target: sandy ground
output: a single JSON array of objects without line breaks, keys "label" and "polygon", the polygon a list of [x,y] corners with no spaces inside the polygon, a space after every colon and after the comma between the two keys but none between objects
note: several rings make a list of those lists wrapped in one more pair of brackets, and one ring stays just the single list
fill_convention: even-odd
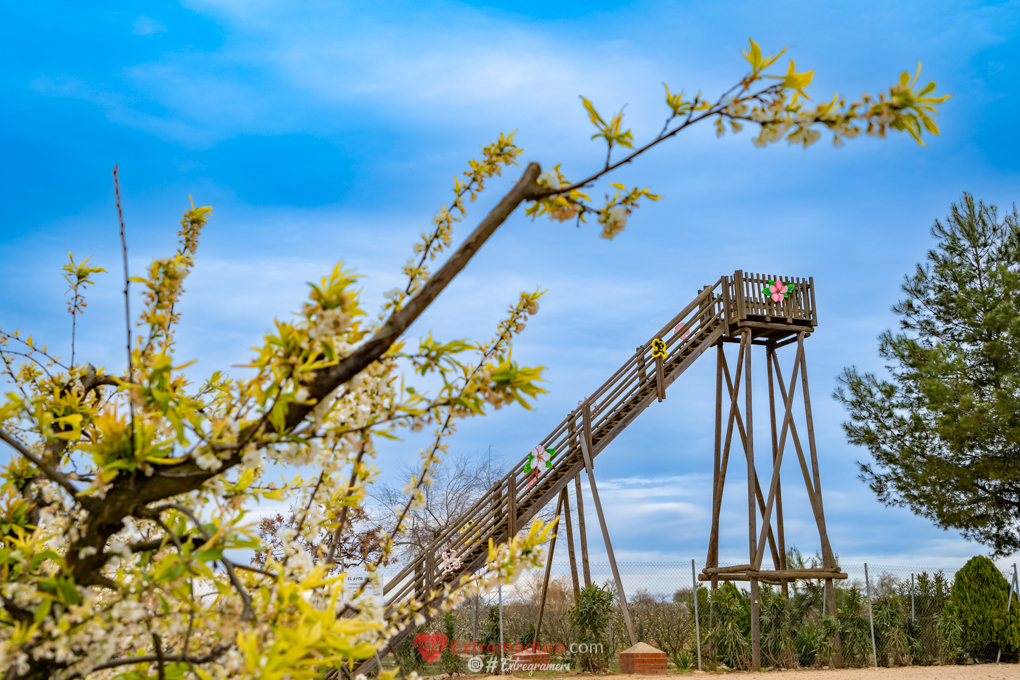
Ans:
[{"label": "sandy ground", "polygon": [[[873,668],[830,670],[817,670],[813,669],[789,671],[743,672],[712,673],[695,671],[686,673],[671,672],[667,678],[681,678],[696,677],[703,678],[724,676],[742,680],[959,680],[1020,680],[1020,664],[978,664],[976,665],[941,667],[935,666],[892,668]],[[541,680],[580,680],[584,678],[614,680],[636,680],[640,678],[660,679],[664,676],[649,676],[608,674],[604,676],[585,676],[571,675],[542,677]],[[490,676],[484,680],[505,680],[509,677],[527,678],[527,675],[513,676]]]}]

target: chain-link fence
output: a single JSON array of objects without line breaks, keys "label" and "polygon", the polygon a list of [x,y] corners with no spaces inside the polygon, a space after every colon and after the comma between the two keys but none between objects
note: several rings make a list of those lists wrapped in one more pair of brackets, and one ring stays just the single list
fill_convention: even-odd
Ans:
[{"label": "chain-link fence", "polygon": [[[929,665],[959,661],[957,622],[944,615],[957,567],[930,569],[844,563],[840,565],[849,578],[836,581],[836,613],[827,610],[822,580],[791,580],[784,595],[780,587],[760,585],[761,666],[787,668],[832,666],[838,656],[845,667]],[[704,563],[676,563],[622,563],[618,565],[637,639],[665,651],[673,668],[697,668],[699,645],[703,667],[749,668],[751,660],[749,584],[729,581],[712,592],[707,582],[698,582],[697,607],[691,591]],[[450,633],[463,644],[453,650],[467,652],[502,643],[505,651],[529,646],[535,638],[544,570],[532,571],[510,586],[459,603],[446,621],[430,621],[420,631]],[[573,637],[569,612],[575,601],[569,562],[556,560],[553,564],[538,643],[557,660],[571,662]],[[632,645],[618,599],[604,639],[612,657]],[[616,592],[615,582],[608,563],[591,563],[590,581]],[[579,563],[579,585],[584,588],[584,575]],[[409,642],[403,654],[414,654]],[[1003,576],[1012,583],[1012,569]]]}]

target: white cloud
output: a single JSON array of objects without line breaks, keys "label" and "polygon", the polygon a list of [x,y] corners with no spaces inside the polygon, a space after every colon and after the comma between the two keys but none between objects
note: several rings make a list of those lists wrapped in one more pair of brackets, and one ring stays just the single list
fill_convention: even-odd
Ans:
[{"label": "white cloud", "polygon": [[[659,86],[664,66],[637,53],[628,42],[597,40],[507,19],[496,19],[465,9],[433,10],[397,25],[384,16],[334,7],[308,14],[264,6],[259,13],[232,3],[201,3],[198,11],[215,14],[232,29],[223,45],[212,51],[190,49],[163,54],[159,60],[132,65],[122,71],[127,83],[77,84],[72,87],[36,87],[41,92],[85,99],[106,110],[110,120],[199,148],[239,134],[277,134],[296,131],[330,134],[369,109],[372,118],[406,126],[507,128],[538,122],[547,135],[575,129],[586,121],[577,96],[582,92],[608,113],[629,102],[628,119],[632,124],[656,126],[663,111]],[[167,28],[149,17],[140,16],[134,23],[135,33],[148,35]]]},{"label": "white cloud", "polygon": [[136,35],[150,35],[167,31],[167,27],[162,23],[152,18],[145,15],[140,15],[134,21],[132,27],[132,32]]}]

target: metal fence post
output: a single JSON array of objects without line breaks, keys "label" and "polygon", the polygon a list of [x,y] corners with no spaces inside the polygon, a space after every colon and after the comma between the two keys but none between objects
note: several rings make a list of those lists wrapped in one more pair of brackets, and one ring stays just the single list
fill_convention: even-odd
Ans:
[{"label": "metal fence post", "polygon": [[694,603],[694,612],[696,635],[696,644],[698,664],[698,670],[702,672],[702,656],[701,651],[700,622],[698,612],[698,585],[695,568],[695,560],[691,559],[692,583],[692,591]]},{"label": "metal fence post", "polygon": [[504,638],[503,615],[503,607],[501,583],[500,582],[498,589],[499,627],[500,657],[500,665],[499,674],[503,674],[504,658]]},{"label": "metal fence post", "polygon": [[911,584],[910,588],[911,604],[911,621],[915,621],[915,590],[914,575],[915,574],[911,573]]},{"label": "metal fence post", "polygon": [[[1007,620],[1011,608],[1011,604],[1013,597],[1013,591],[1016,580],[1016,565],[1014,562],[1013,567],[1013,575],[1009,585],[1009,591],[1007,603]],[[1001,658],[1001,646],[997,653],[996,663],[999,663]]]},{"label": "metal fence post", "polygon": [[874,666],[877,667],[877,649],[875,639],[872,599],[870,585],[870,581],[867,563],[864,563],[864,567],[866,579],[866,586],[868,602],[868,606],[869,620],[873,653],[873,658]]}]

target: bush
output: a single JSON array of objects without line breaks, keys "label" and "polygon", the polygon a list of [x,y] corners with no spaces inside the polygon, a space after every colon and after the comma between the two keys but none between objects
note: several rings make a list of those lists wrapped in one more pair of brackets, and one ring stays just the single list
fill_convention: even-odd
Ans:
[{"label": "bush", "polygon": [[413,632],[396,646],[393,652],[399,667],[406,673],[413,671],[422,674],[426,665],[426,661],[414,646],[414,638],[417,634],[428,631],[425,625],[417,627]]},{"label": "bush", "polygon": [[[498,604],[488,607],[487,618],[484,622],[480,622],[479,638],[478,642],[487,650],[491,644],[493,649],[497,649],[500,642],[500,617]],[[498,652],[490,655],[487,651],[487,656],[498,656]]]},{"label": "bush", "polygon": [[580,672],[601,672],[608,669],[610,658],[607,631],[613,606],[613,595],[609,588],[591,584],[580,591],[577,604],[570,610],[570,620],[575,643],[589,645],[589,649],[597,650],[577,654],[575,658]]},{"label": "bush", "polygon": [[750,605],[748,597],[730,582],[725,582],[712,593],[710,601],[716,621],[711,633],[715,646],[716,660],[730,668],[749,668],[751,656],[750,635]]},{"label": "bush", "polygon": [[457,619],[452,611],[447,611],[443,617],[443,632],[446,636],[448,641],[447,645],[443,650],[440,658],[440,662],[443,672],[449,674],[465,672],[465,661],[457,654],[452,652],[451,648],[457,637],[456,625]]},{"label": "bush", "polygon": [[794,650],[791,621],[791,605],[780,589],[774,589],[769,586],[761,586],[759,590],[761,645],[762,664],[766,667],[793,668],[797,666],[797,660]]},{"label": "bush", "polygon": [[1007,616],[1008,583],[991,560],[983,556],[972,557],[957,574],[951,592],[950,603],[961,626],[961,646],[964,653],[976,659],[990,660],[995,658],[1000,648],[1010,657],[1020,649],[1020,610],[1013,607]]},{"label": "bush", "polygon": [[941,570],[931,575],[923,572],[917,576],[915,588],[915,600],[916,619],[912,625],[916,648],[911,662],[922,665],[930,665],[936,662],[943,662],[947,649],[940,631],[940,625],[950,594],[951,584]]},{"label": "bush", "polygon": [[814,666],[819,656],[819,652],[824,642],[824,634],[822,628],[814,625],[803,625],[797,629],[794,643],[798,662],[801,667],[809,668]]},{"label": "bush", "polygon": [[912,656],[915,646],[910,634],[913,630],[909,615],[909,602],[901,595],[895,592],[889,593],[874,599],[874,617],[878,663],[885,666],[911,665]]},{"label": "bush", "polygon": [[838,590],[837,594],[842,596],[837,609],[837,615],[843,661],[846,666],[860,666],[871,665],[871,644],[870,629],[866,611],[867,605],[865,595],[854,586],[846,590]]}]

